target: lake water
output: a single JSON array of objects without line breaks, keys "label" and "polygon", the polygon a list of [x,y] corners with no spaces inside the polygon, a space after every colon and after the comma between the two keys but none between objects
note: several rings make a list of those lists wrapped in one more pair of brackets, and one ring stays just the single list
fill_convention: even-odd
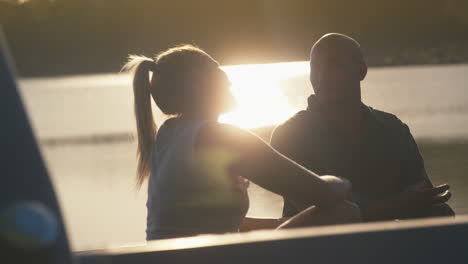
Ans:
[{"label": "lake water", "polygon": [[[131,137],[135,130],[133,115],[133,96],[129,76],[125,74],[103,74],[50,78],[20,79],[21,91],[48,166],[61,204],[73,250],[80,250],[144,242],[146,221],[146,185],[139,191],[134,188],[136,161],[135,156],[136,146]],[[460,214],[468,213],[468,181],[464,178],[468,167],[468,65],[448,65],[444,66],[427,66],[380,68],[370,69],[367,77],[362,86],[364,102],[378,109],[394,113],[409,125],[422,151],[429,174],[435,184],[449,182],[452,187],[453,197],[449,204]],[[305,106],[307,97],[312,91],[308,79],[308,62],[295,62],[259,65],[242,65],[225,67],[233,83],[232,91],[238,100],[238,109],[222,117],[222,121],[249,128],[277,124]],[[255,186],[248,189],[251,197],[251,207],[248,214],[252,216],[275,217],[281,214],[282,201],[279,197]],[[157,121],[160,125],[164,118],[158,111]]]}]

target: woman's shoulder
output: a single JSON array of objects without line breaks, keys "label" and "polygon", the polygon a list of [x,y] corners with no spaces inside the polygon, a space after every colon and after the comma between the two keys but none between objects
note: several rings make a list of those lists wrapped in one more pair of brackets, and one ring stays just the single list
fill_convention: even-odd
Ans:
[{"label": "woman's shoulder", "polygon": [[177,131],[185,131],[192,130],[196,131],[199,127],[203,126],[206,121],[202,120],[194,120],[186,119],[178,117],[173,117],[164,121],[158,130],[161,132],[162,131],[170,131],[171,134],[177,134]]},{"label": "woman's shoulder", "polygon": [[191,141],[198,132],[197,132],[204,122],[202,121],[190,120],[186,120],[177,117],[173,117],[164,121],[158,129],[156,136],[155,145],[165,145],[177,143],[177,142],[181,144],[184,142]]},{"label": "woman's shoulder", "polygon": [[221,123],[214,121],[207,121],[200,127],[196,141],[196,146],[220,146],[232,148],[238,148],[255,141],[258,140],[258,137],[248,131],[233,125]]}]

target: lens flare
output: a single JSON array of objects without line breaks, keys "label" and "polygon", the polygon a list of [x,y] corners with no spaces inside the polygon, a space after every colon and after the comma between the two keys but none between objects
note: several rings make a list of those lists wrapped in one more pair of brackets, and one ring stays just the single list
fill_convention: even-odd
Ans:
[{"label": "lens flare", "polygon": [[225,123],[236,125],[245,128],[252,128],[273,125],[283,122],[295,113],[297,109],[289,105],[287,97],[284,94],[283,87],[281,87],[280,82],[289,78],[300,75],[307,74],[309,70],[309,66],[307,62],[291,62],[287,63],[263,64],[228,66],[222,67],[229,77],[232,83],[231,90],[237,102],[237,107],[232,111],[221,116],[219,121]]}]

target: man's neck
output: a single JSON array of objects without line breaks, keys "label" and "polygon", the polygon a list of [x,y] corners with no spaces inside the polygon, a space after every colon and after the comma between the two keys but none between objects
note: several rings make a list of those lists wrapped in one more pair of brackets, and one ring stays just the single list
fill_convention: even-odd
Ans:
[{"label": "man's neck", "polygon": [[321,102],[319,99],[319,102],[327,119],[332,122],[334,126],[342,132],[346,134],[352,141],[358,140],[361,135],[362,129],[362,103],[360,94],[354,97],[350,97],[345,100],[347,101],[333,103],[329,102]]}]

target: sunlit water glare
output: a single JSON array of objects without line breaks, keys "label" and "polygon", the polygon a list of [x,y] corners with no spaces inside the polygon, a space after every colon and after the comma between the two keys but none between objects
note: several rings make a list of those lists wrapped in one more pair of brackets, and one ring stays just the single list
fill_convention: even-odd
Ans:
[{"label": "sunlit water glare", "polygon": [[237,107],[231,112],[225,114],[220,117],[220,121],[246,128],[251,128],[278,124],[297,112],[297,107],[290,105],[288,101],[287,96],[279,85],[281,81],[306,74],[309,71],[307,62],[291,62],[286,63],[251,65],[243,65],[223,67],[232,82],[231,90],[237,102]]}]

